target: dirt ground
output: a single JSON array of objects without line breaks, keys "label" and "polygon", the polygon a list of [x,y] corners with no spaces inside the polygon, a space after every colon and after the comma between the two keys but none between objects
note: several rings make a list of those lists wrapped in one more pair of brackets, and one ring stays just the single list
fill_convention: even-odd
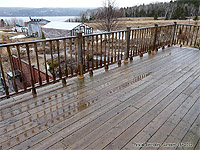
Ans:
[{"label": "dirt ground", "polygon": [[[198,21],[196,22],[191,19],[190,21],[188,20],[164,20],[164,18],[158,18],[158,20],[154,20],[153,17],[139,17],[135,18],[131,17],[132,18],[120,18],[119,20],[120,26],[119,30],[124,29],[126,29],[127,26],[130,26],[131,28],[146,27],[154,26],[154,24],[162,25],[173,24],[175,23],[173,22],[177,22],[179,24],[193,24],[197,23],[200,24],[200,21]],[[95,31],[97,28],[98,23],[86,23],[90,26],[94,28]]]},{"label": "dirt ground", "polygon": [[38,38],[29,37],[14,39],[12,39],[12,37],[20,35],[25,35],[22,33],[18,33],[13,31],[12,29],[13,27],[11,26],[9,27],[0,27],[0,42],[3,42],[1,41],[8,43],[20,42],[27,41],[37,40]]}]

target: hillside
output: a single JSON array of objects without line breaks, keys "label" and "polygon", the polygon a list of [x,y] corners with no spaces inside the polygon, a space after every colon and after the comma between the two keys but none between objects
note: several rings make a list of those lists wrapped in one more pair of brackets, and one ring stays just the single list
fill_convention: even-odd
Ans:
[{"label": "hillside", "polygon": [[0,7],[0,16],[7,17],[15,17],[32,16],[76,16],[80,15],[81,12],[85,11],[90,8],[32,8],[14,7]]}]

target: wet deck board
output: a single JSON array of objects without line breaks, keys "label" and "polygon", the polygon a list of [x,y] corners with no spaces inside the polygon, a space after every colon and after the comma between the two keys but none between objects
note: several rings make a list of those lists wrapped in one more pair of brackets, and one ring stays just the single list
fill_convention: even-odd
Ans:
[{"label": "wet deck board", "polygon": [[[95,72],[93,77],[86,76],[84,80],[79,80],[75,78],[69,81],[70,85],[62,88],[62,84],[49,87],[37,90],[42,92],[37,98],[30,98],[30,96],[20,96],[12,98],[12,102],[8,102],[1,103],[0,126],[0,149],[84,149],[148,149],[149,147],[138,147],[133,143],[170,143],[191,142],[193,147],[186,147],[189,149],[198,149],[200,135],[199,131],[200,95],[200,51],[190,48],[183,48],[173,47],[148,55],[146,55],[142,58],[137,58],[131,63],[117,67],[111,66],[112,69],[107,72],[98,73]],[[163,144],[159,149],[167,149]],[[157,150],[160,147],[150,147]],[[178,148],[176,147],[169,147],[172,149]],[[191,134],[196,131],[195,135]]]}]

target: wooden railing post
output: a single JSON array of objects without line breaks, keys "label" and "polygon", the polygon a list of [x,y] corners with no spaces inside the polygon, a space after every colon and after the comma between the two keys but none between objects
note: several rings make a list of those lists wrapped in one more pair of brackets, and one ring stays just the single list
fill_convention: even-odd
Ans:
[{"label": "wooden railing post", "polygon": [[128,63],[129,54],[130,46],[130,37],[131,27],[128,26],[126,30],[126,47],[125,56],[124,63]]},{"label": "wooden railing post", "polygon": [[78,76],[77,76],[79,79],[83,79],[84,78],[83,69],[84,69],[83,66],[83,59],[82,44],[82,33],[84,32],[81,31],[77,33],[78,43],[77,42],[78,46],[77,52],[78,56],[78,61],[77,59],[78,63]]},{"label": "wooden railing post", "polygon": [[194,43],[194,48],[196,46],[198,35],[199,29],[199,25],[198,28],[196,32],[196,37]]},{"label": "wooden railing post", "polygon": [[34,78],[33,73],[31,62],[30,57],[30,53],[29,46],[30,45],[26,44],[26,49],[27,53],[28,61],[30,72],[31,79],[32,93],[33,97],[36,97],[37,96],[37,92],[36,91]]},{"label": "wooden railing post", "polygon": [[18,93],[18,89],[16,81],[15,73],[14,66],[12,59],[12,56],[11,51],[9,46],[8,45],[7,50],[8,56],[10,61],[10,65],[12,74],[12,78],[14,86],[14,90],[17,94]]},{"label": "wooden railing post", "polygon": [[155,24],[155,32],[153,44],[153,50],[156,50],[156,46],[157,34],[158,28],[158,24]]},{"label": "wooden railing post", "polygon": [[174,45],[175,44],[174,40],[175,42],[175,36],[177,24],[177,22],[174,22],[174,26],[172,34],[171,43],[171,45]]},{"label": "wooden railing post", "polygon": [[[2,75],[3,82],[6,96],[8,97],[6,98],[10,98],[9,93],[9,89],[7,85],[6,78],[5,77],[4,70],[1,57],[1,52],[0,54],[0,72]],[[0,79],[1,81],[1,77]]]}]

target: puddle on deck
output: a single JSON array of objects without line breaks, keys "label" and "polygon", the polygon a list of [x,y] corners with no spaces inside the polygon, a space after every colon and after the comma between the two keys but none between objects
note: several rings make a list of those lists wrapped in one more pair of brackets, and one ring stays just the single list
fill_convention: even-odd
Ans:
[{"label": "puddle on deck", "polygon": [[144,74],[134,77],[133,80],[132,80],[128,82],[126,82],[117,87],[116,87],[108,92],[107,94],[109,95],[120,91],[121,90],[128,87],[137,82],[140,81],[145,78],[152,74],[152,72],[151,72]]},{"label": "puddle on deck", "polygon": [[[90,100],[87,99],[83,100],[79,100],[76,96],[76,94],[74,95],[69,96],[66,91],[61,91],[63,92],[52,94],[50,95],[37,100],[26,105],[22,108],[20,107],[14,111],[10,111],[7,115],[9,116],[5,116],[2,114],[0,115],[3,121],[7,117],[11,117],[9,124],[5,123],[5,126],[1,129],[3,129],[3,133],[6,137],[7,139],[5,144],[9,147],[11,148],[14,144],[18,144],[53,126],[62,122],[74,116],[75,114],[83,112],[86,109],[93,105],[97,100],[98,99],[94,98]],[[115,88],[111,90],[107,93],[109,95],[118,92],[122,89],[126,88],[139,81],[140,81],[145,78],[152,74],[152,72],[150,72],[134,77],[131,81],[127,82],[126,82]],[[26,117],[19,120],[18,120],[16,115],[23,114],[21,113],[28,111],[31,115]],[[106,83],[106,84],[99,87],[101,89],[111,85],[109,84],[111,83]],[[13,133],[12,137],[10,136],[10,132]],[[14,133],[15,130],[17,130],[18,131]]]},{"label": "puddle on deck", "polygon": [[[7,147],[11,148],[14,144],[18,144],[22,142],[27,139],[28,139],[54,125],[64,121],[69,118],[78,113],[81,112],[89,107],[95,103],[96,99],[94,99],[83,101],[78,100],[80,99],[75,99],[70,102],[68,102],[63,98],[68,95],[64,92],[60,93],[56,93],[53,95],[39,99],[34,102],[30,103],[26,105],[22,108],[18,108],[13,111],[11,110],[4,114],[0,112],[1,120],[2,121],[9,119],[3,123],[2,126],[3,126],[0,134],[3,134],[5,137],[5,142],[3,142],[3,147]],[[31,115],[26,117],[19,120],[18,119],[18,115],[21,114],[27,110],[31,112]],[[36,109],[33,112],[32,109]],[[12,135],[9,134],[12,133]]]},{"label": "puddle on deck", "polygon": [[171,56],[171,52],[165,55],[161,56],[161,58],[165,58],[166,57]]}]

